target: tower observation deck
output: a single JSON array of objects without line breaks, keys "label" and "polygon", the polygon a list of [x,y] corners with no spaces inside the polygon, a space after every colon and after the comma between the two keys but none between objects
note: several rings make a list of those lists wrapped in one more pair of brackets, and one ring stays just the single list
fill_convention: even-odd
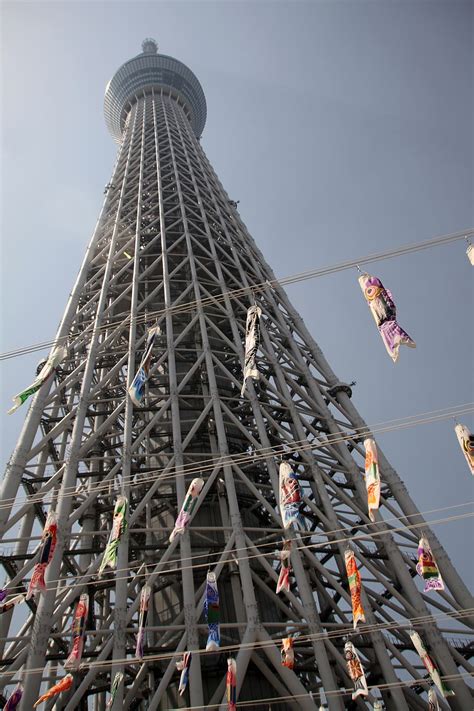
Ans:
[{"label": "tower observation deck", "polygon": [[[206,119],[206,100],[197,78],[182,62],[158,52],[154,40],[144,40],[142,53],[122,65],[105,88],[105,120],[119,150],[98,220],[54,341],[67,351],[58,366],[34,396],[1,484],[0,533],[14,546],[2,552],[7,599],[26,594],[38,556],[38,543],[49,513],[57,517],[57,542],[46,568],[46,591],[0,614],[0,701],[5,702],[18,681],[24,686],[20,711],[31,711],[40,692],[64,678],[72,643],[71,626],[80,596],[88,595],[83,657],[71,671],[73,681],[54,706],[62,711],[225,709],[227,658],[236,660],[238,708],[266,711],[372,708],[378,698],[387,711],[427,711],[430,680],[409,636],[413,625],[454,695],[440,701],[443,709],[472,709],[472,696],[464,676],[470,669],[473,600],[435,534],[430,530],[397,473],[378,448],[381,488],[380,509],[369,519],[364,478],[364,440],[371,433],[353,404],[351,388],[340,382],[272,272],[210,164],[199,141]],[[444,578],[444,591],[425,593],[415,564],[421,526]],[[298,531],[284,525],[280,504],[280,470],[289,464],[299,485]],[[252,305],[261,310],[258,348],[254,354],[259,379],[248,378],[242,394],[247,312]],[[348,545],[353,550],[362,579],[362,599],[366,621],[353,628],[353,607],[345,563]],[[220,647],[206,652],[209,630],[204,608],[209,571],[215,575],[220,607],[210,606],[220,626]],[[352,701],[353,684],[344,655],[348,635],[358,651],[370,694]],[[170,536],[192,480],[204,480],[183,535]],[[131,400],[130,390],[153,327],[157,326],[141,400]],[[141,653],[136,656],[141,594],[146,585],[150,595]],[[181,696],[176,662],[184,652],[192,652],[187,688]],[[116,567],[100,570],[111,532],[115,537]],[[294,638],[294,667],[281,665],[282,639]],[[283,544],[290,551],[288,577],[277,595]],[[126,528],[113,515],[119,496],[127,499]]]}]

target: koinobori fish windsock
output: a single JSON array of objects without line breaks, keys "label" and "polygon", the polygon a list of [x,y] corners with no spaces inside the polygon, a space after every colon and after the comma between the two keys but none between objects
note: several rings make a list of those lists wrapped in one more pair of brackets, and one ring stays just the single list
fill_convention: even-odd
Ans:
[{"label": "koinobori fish windsock", "polygon": [[206,651],[217,651],[220,646],[219,610],[219,596],[216,577],[213,572],[208,572],[206,583],[206,595],[204,603],[204,607],[208,629],[208,637],[206,647]]},{"label": "koinobori fish windsock", "polygon": [[398,360],[400,344],[415,348],[416,345],[412,338],[404,331],[397,321],[396,312],[396,307],[391,292],[383,286],[382,282],[377,277],[364,273],[359,278],[359,283],[363,292],[382,338],[387,351],[394,362]]},{"label": "koinobori fish windsock", "polygon": [[184,652],[182,659],[177,662],[176,663],[177,670],[182,672],[181,673],[178,690],[181,697],[183,695],[187,686],[189,678],[189,673],[192,655],[191,652]]},{"label": "koinobori fish windsock", "polygon": [[161,332],[159,327],[156,326],[148,330],[145,348],[143,356],[136,374],[128,390],[129,395],[134,404],[138,407],[142,405],[144,394],[144,388],[145,384],[148,379],[151,365],[152,356],[152,352],[156,337]]},{"label": "koinobori fish windsock", "polygon": [[282,638],[281,659],[281,664],[289,669],[293,669],[295,660],[294,653],[294,644],[293,639],[289,637],[289,638]]},{"label": "koinobori fish windsock", "polygon": [[8,699],[5,706],[3,707],[3,711],[15,711],[20,703],[23,693],[23,687],[19,684],[14,690]]},{"label": "koinobori fish windsock", "polygon": [[290,591],[291,558],[291,554],[292,540],[285,540],[281,551],[277,551],[276,556],[281,560],[281,566],[276,589],[276,594],[279,594],[281,590]]},{"label": "koinobori fish windsock", "polygon": [[138,632],[136,642],[136,658],[143,659],[146,628],[148,614],[149,602],[151,594],[151,586],[146,585],[141,589],[140,599],[139,622]]},{"label": "koinobori fish windsock", "polygon": [[181,509],[176,520],[174,528],[169,538],[169,542],[172,542],[175,537],[184,533],[185,530],[189,523],[197,503],[199,495],[201,492],[204,485],[204,480],[200,478],[194,478],[189,487]]},{"label": "koinobori fish windsock", "polygon": [[474,436],[466,426],[461,424],[455,424],[455,430],[459,444],[467,462],[469,468],[472,475],[474,475]]},{"label": "koinobori fish windsock", "polygon": [[123,672],[117,672],[114,677],[112,684],[111,691],[111,695],[106,705],[106,709],[112,708],[117,692],[122,681],[124,677]]},{"label": "koinobori fish windsock", "polygon": [[378,462],[378,455],[375,441],[371,438],[364,439],[365,455],[365,479],[368,501],[368,511],[370,520],[374,522],[374,511],[378,510],[380,501],[380,495],[381,483]]},{"label": "koinobori fish windsock", "polygon": [[280,464],[279,471],[279,494],[280,514],[285,529],[292,527],[304,531],[306,530],[305,520],[303,516],[300,512],[300,508],[302,503],[301,488],[297,477],[288,461],[283,460]]},{"label": "koinobori fish windsock", "polygon": [[361,583],[361,577],[357,565],[354,552],[348,548],[345,553],[345,559],[346,571],[348,579],[351,598],[353,617],[353,623],[354,629],[356,629],[358,622],[365,622],[365,616],[361,600],[361,592],[362,588]]},{"label": "koinobori fish windsock", "polygon": [[0,614],[4,614],[12,609],[17,605],[25,602],[26,598],[25,594],[19,594],[8,600],[8,599],[4,602],[0,604]]},{"label": "koinobori fish windsock", "polygon": [[470,264],[474,266],[474,245],[470,243],[469,243],[467,247],[466,252]]},{"label": "koinobori fish windsock", "polygon": [[37,700],[33,707],[35,708],[45,701],[46,701],[61,693],[70,689],[73,683],[73,676],[70,674],[68,674],[52,687],[44,694]]},{"label": "koinobori fish windsock", "polygon": [[232,658],[228,658],[227,662],[228,666],[227,674],[226,679],[226,684],[228,707],[228,711],[236,711],[237,691],[237,671],[236,660]]},{"label": "koinobori fish windsock", "polygon": [[51,351],[45,363],[36,378],[31,385],[22,391],[13,398],[14,406],[8,410],[8,414],[11,414],[17,410],[31,395],[35,394],[50,377],[62,361],[67,356],[67,349],[63,346],[56,346]]},{"label": "koinobori fish windsock", "polygon": [[440,573],[432,553],[428,540],[424,537],[419,539],[418,550],[418,562],[416,566],[417,573],[424,579],[425,583],[424,588],[424,592],[427,592],[431,590],[444,590],[444,584]]},{"label": "koinobori fish windsock", "polygon": [[354,691],[351,696],[353,700],[360,696],[368,696],[368,688],[363,668],[357,652],[353,644],[349,640],[344,647],[344,657],[346,661],[349,675],[354,684]]},{"label": "koinobori fish windsock", "polygon": [[445,685],[442,680],[438,670],[434,662],[431,658],[420,636],[416,631],[413,630],[409,632],[413,644],[431,678],[443,697],[454,696],[455,692]]},{"label": "koinobori fish windsock", "polygon": [[117,559],[118,548],[121,537],[126,530],[127,526],[127,519],[128,501],[126,497],[121,495],[117,499],[114,509],[112,527],[99,569],[98,573],[99,577],[102,574],[106,567],[115,568]]},{"label": "koinobori fish windsock", "polygon": [[253,305],[248,309],[246,323],[245,355],[244,360],[243,379],[243,383],[241,391],[241,396],[243,396],[245,391],[247,378],[258,380],[259,374],[256,362],[256,357],[260,343],[260,319],[262,311],[259,306]]},{"label": "koinobori fish windsock", "polygon": [[68,671],[76,671],[79,669],[85,641],[86,626],[89,608],[89,595],[83,592],[80,597],[74,615],[72,627],[72,649],[63,667]]},{"label": "koinobori fish windsock", "polygon": [[433,688],[430,688],[428,692],[428,711],[440,711],[440,707],[438,701],[438,699],[436,693]]},{"label": "koinobori fish windsock", "polygon": [[41,540],[40,547],[39,558],[34,567],[26,596],[26,601],[40,592],[44,593],[46,589],[45,578],[45,573],[47,568],[53,557],[57,542],[57,532],[58,528],[57,521],[57,517],[55,511],[50,511],[47,517]]}]

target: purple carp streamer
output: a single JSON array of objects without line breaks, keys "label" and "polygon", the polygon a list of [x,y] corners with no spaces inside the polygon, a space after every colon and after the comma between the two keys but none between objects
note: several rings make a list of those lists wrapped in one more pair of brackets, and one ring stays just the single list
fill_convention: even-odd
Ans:
[{"label": "purple carp streamer", "polygon": [[40,592],[43,593],[46,591],[45,574],[47,568],[53,557],[57,542],[57,516],[54,511],[50,511],[47,517],[41,540],[40,547],[39,559],[34,567],[26,596],[26,600],[28,600],[36,595]]},{"label": "purple carp streamer", "polygon": [[467,462],[469,468],[472,475],[474,475],[474,436],[467,427],[461,424],[455,424],[455,430],[459,444]]},{"label": "purple carp streamer", "polygon": [[438,670],[434,662],[431,658],[427,651],[423,641],[420,636],[416,631],[413,630],[409,632],[413,644],[432,680],[444,698],[455,695],[454,691],[445,685],[442,680]]},{"label": "purple carp streamer", "polygon": [[189,673],[192,655],[191,652],[184,652],[182,659],[177,662],[176,663],[177,670],[182,672],[181,673],[178,690],[181,697],[184,693],[186,688],[189,680]]},{"label": "purple carp streamer", "polygon": [[70,689],[73,683],[73,676],[70,674],[68,674],[52,687],[44,694],[37,700],[33,707],[35,708],[51,698],[61,693]]},{"label": "purple carp streamer", "polygon": [[361,579],[354,553],[349,547],[345,553],[345,559],[346,571],[348,579],[351,598],[353,617],[353,624],[354,628],[356,630],[358,622],[365,622],[365,616],[361,598],[361,589],[362,591]]},{"label": "purple carp streamer", "polygon": [[291,527],[302,531],[306,531],[306,525],[305,520],[300,512],[300,508],[302,504],[301,489],[298,479],[290,464],[286,461],[281,461],[279,469],[279,496],[280,512],[284,528],[287,529]]},{"label": "purple carp streamer", "polygon": [[227,662],[228,666],[226,681],[227,698],[228,706],[228,711],[236,711],[237,691],[237,672],[236,661],[232,658],[228,658]]},{"label": "purple carp streamer", "polygon": [[430,688],[428,692],[428,711],[440,711],[440,707],[438,701],[438,699],[436,693],[433,688]]},{"label": "purple carp streamer", "polygon": [[25,594],[19,594],[0,604],[0,614],[6,613],[12,609],[17,605],[25,602],[26,598]]},{"label": "purple carp streamer", "polygon": [[32,395],[36,393],[55,371],[58,366],[67,355],[67,349],[63,346],[58,346],[53,348],[41,370],[34,381],[29,387],[22,391],[13,398],[14,405],[8,412],[8,414],[12,414]]},{"label": "purple carp streamer", "polygon": [[145,350],[137,372],[128,390],[129,395],[132,401],[137,407],[141,406],[144,396],[144,386],[148,379],[151,365],[152,351],[156,337],[161,333],[159,326],[156,326],[148,330],[146,341]]},{"label": "purple carp streamer", "polygon": [[137,658],[142,659],[144,654],[144,647],[146,626],[148,614],[149,602],[151,594],[151,586],[145,585],[141,591],[140,598],[139,627],[136,642],[136,651],[135,653]]},{"label": "purple carp streamer", "polygon": [[106,709],[112,708],[118,689],[124,677],[123,672],[117,672],[114,677],[111,690],[111,696],[106,705]]},{"label": "purple carp streamer", "polygon": [[416,566],[417,573],[425,580],[424,592],[427,592],[431,590],[444,590],[444,584],[440,573],[432,553],[428,540],[423,536],[419,541],[418,550],[418,562]]},{"label": "purple carp streamer", "polygon": [[113,523],[108,542],[106,546],[98,573],[99,578],[101,576],[106,567],[115,568],[117,559],[118,548],[121,537],[127,528],[127,519],[128,501],[126,497],[121,495],[117,499],[114,510]]},{"label": "purple carp streamer", "polygon": [[242,398],[245,391],[247,378],[251,378],[255,380],[259,380],[259,373],[256,362],[256,356],[260,343],[260,319],[262,311],[259,306],[253,305],[247,310],[246,328],[245,351],[243,378],[243,383],[241,391]]},{"label": "purple carp streamer", "polygon": [[349,640],[344,647],[344,658],[346,661],[349,675],[354,684],[354,691],[351,696],[353,700],[360,696],[368,696],[368,688],[363,668],[357,652],[353,644]]},{"label": "purple carp streamer", "polygon": [[10,696],[5,705],[2,711],[15,711],[18,705],[21,700],[23,693],[23,688],[19,683],[18,685]]},{"label": "purple carp streamer", "polygon": [[0,602],[3,602],[7,596],[8,592],[7,591],[2,589],[1,591],[0,589]]},{"label": "purple carp streamer", "polygon": [[375,441],[371,438],[365,438],[364,445],[366,454],[365,459],[365,479],[368,501],[368,510],[370,521],[375,521],[374,512],[379,509],[381,484],[378,462],[378,455]]},{"label": "purple carp streamer", "polygon": [[359,283],[363,292],[382,338],[387,351],[394,362],[398,360],[400,344],[413,348],[417,347],[412,338],[401,328],[396,319],[396,307],[391,292],[383,286],[382,282],[377,277],[364,273],[359,278]]},{"label": "purple carp streamer", "polygon": [[89,595],[85,593],[80,596],[75,612],[72,627],[72,649],[63,667],[68,671],[77,671],[80,666],[85,640],[86,625],[89,608]]},{"label": "purple carp streamer", "polygon": [[279,594],[281,590],[288,591],[290,590],[291,561],[290,558],[291,556],[292,540],[284,540],[282,551],[276,551],[276,556],[281,560],[281,566],[275,594]]},{"label": "purple carp streamer", "polygon": [[177,535],[182,535],[189,523],[197,503],[199,495],[201,492],[204,485],[204,480],[200,478],[194,478],[190,485],[178,516],[176,520],[174,528],[169,538],[169,542],[171,543]]},{"label": "purple carp streamer", "polygon": [[219,608],[219,596],[216,577],[214,572],[208,572],[206,584],[206,595],[204,603],[204,608],[206,619],[208,626],[208,638],[206,646],[206,651],[217,651],[220,647]]}]

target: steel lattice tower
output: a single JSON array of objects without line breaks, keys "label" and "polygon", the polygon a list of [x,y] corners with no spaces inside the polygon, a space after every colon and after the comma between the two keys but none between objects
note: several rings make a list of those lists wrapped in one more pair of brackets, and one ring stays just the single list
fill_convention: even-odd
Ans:
[{"label": "steel lattice tower", "polygon": [[[381,451],[382,505],[376,524],[369,521],[363,473],[365,424],[352,403],[350,387],[339,381],[280,286],[265,284],[274,277],[203,152],[199,140],[206,118],[206,100],[197,78],[181,62],[159,53],[153,40],[145,40],[142,53],[123,65],[106,87],[105,121],[120,147],[103,208],[56,336],[67,345],[67,356],[54,375],[35,396],[2,483],[1,532],[18,542],[2,559],[10,587],[23,587],[34,565],[34,555],[49,508],[55,507],[59,518],[57,549],[47,572],[48,592],[1,616],[2,686],[22,677],[25,689],[21,711],[30,711],[42,685],[60,677],[70,644],[71,615],[80,592],[88,591],[91,599],[83,671],[76,674],[73,688],[53,708],[104,710],[114,672],[122,670],[124,675],[113,709],[224,708],[226,653],[193,656],[187,696],[178,697],[174,653],[204,648],[207,632],[201,609],[207,568],[215,568],[220,589],[222,645],[236,645],[239,700],[296,697],[273,706],[278,709],[316,709],[323,688],[330,709],[369,708],[372,704],[329,693],[352,686],[343,656],[344,634],[352,620],[344,558],[345,542],[357,533],[363,537],[352,541],[362,575],[367,623],[387,623],[388,629],[360,630],[353,636],[371,686],[380,685],[386,710],[426,709],[426,674],[402,622],[419,617],[473,608],[472,598],[434,534],[425,527],[446,585],[446,592],[426,595],[414,574],[419,529],[400,530],[400,525],[424,522],[401,480]],[[281,546],[282,525],[278,507],[278,462],[269,448],[294,445],[297,441],[301,459],[294,464],[304,488],[304,514],[311,536],[293,536],[291,593],[276,596],[277,562],[273,551]],[[474,626],[472,619],[459,621],[456,642],[446,637],[446,619],[417,625],[444,676],[472,670],[464,631]],[[258,383],[250,380],[245,397],[240,397],[246,312],[254,299],[262,309]],[[120,544],[117,571],[98,578],[97,572],[110,529],[116,496],[123,488],[130,502],[129,527]],[[126,393],[143,351],[147,329],[157,317],[160,326],[143,408],[136,408]],[[167,539],[189,483],[201,470],[205,483],[204,497],[187,533],[169,544]],[[133,661],[139,594],[145,581],[153,587],[144,662]],[[280,665],[280,639],[293,631],[305,636],[293,672]],[[456,694],[441,706],[465,711],[473,705],[469,688],[458,675],[450,683]],[[412,679],[414,686],[396,686],[396,681]],[[249,707],[268,710],[268,701]]]}]

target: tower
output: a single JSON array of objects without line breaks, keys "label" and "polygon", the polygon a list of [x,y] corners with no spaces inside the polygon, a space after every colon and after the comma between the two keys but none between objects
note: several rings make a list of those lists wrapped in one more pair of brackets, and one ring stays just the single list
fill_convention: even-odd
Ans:
[{"label": "tower", "polygon": [[[369,430],[352,404],[350,387],[336,378],[239,218],[237,207],[222,188],[199,143],[206,116],[206,100],[197,78],[181,62],[159,53],[153,40],[145,40],[142,53],[122,66],[106,87],[105,120],[120,148],[99,219],[55,340],[68,350],[54,374],[35,396],[2,484],[1,532],[16,548],[3,558],[9,590],[22,591],[35,563],[34,552],[49,510],[57,511],[59,540],[47,570],[47,592],[1,616],[4,671],[1,682],[21,678],[24,688],[21,710],[31,709],[43,680],[47,686],[62,676],[62,666],[69,652],[71,619],[79,594],[87,591],[90,601],[83,669],[74,674],[74,686],[61,698],[60,708],[104,709],[115,673],[123,672],[113,709],[167,709],[182,706],[218,708],[223,700],[228,653],[236,657],[239,700],[274,699],[279,708],[316,709],[323,689],[330,709],[340,710],[350,703],[350,682],[342,650],[353,619],[344,556],[350,540],[361,571],[366,622],[351,637],[360,654],[370,688],[379,686],[386,709],[427,709],[425,672],[410,642],[408,623],[414,623],[456,694],[447,701],[452,709],[468,709],[473,700],[460,672],[469,669],[467,645],[455,645],[441,634],[451,611],[457,616],[460,633],[471,621],[460,614],[473,609],[471,597],[433,533],[423,526],[444,579],[446,591],[427,596],[415,578],[416,549],[423,520],[397,475],[379,451],[383,503],[374,523],[368,518],[363,470],[364,440]],[[283,532],[279,508],[279,458],[288,455],[302,487],[305,533]],[[208,634],[201,608],[208,568],[216,573],[220,599],[221,646],[229,652],[201,654]],[[246,313],[253,303],[261,309],[258,381],[248,380],[242,397]],[[129,501],[128,527],[120,538],[116,571],[98,575],[119,494]],[[159,325],[142,407],[134,404],[127,393],[144,352],[147,328]],[[205,482],[188,530],[169,544],[169,537],[190,481],[199,475]],[[134,658],[140,593],[146,583],[152,590],[143,661]],[[275,594],[282,537],[291,540],[292,585],[288,594]],[[179,698],[175,661],[184,650],[193,652],[187,696]],[[294,671],[280,665],[280,639],[295,635],[296,662]],[[251,708],[268,709],[268,701],[255,702]]]}]

